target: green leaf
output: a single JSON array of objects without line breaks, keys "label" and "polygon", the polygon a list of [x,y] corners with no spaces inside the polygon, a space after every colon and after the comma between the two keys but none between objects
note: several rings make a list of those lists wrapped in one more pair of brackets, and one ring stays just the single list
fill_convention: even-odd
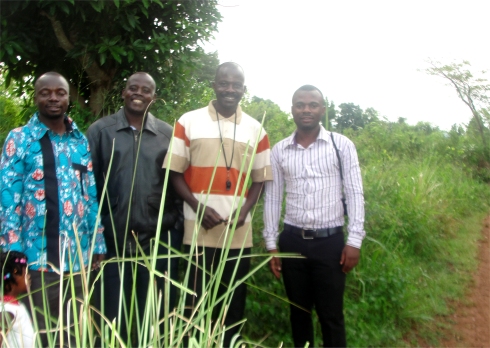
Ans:
[{"label": "green leaf", "polygon": [[100,13],[104,7],[104,1],[95,1],[90,3],[92,7],[95,11]]},{"label": "green leaf", "polygon": [[117,36],[113,38],[109,41],[109,44],[112,46],[116,44],[121,38],[121,36]]},{"label": "green leaf", "polygon": [[101,53],[100,56],[100,64],[101,66],[104,65],[104,64],[106,60],[106,53]]},{"label": "green leaf", "polygon": [[8,44],[4,44],[4,47],[8,54],[11,55],[13,54],[13,49],[10,43],[6,43]]},{"label": "green leaf", "polygon": [[117,9],[118,8],[119,10],[120,4],[119,0],[114,0],[114,3]]},{"label": "green leaf", "polygon": [[111,48],[110,51],[113,58],[119,63],[123,62],[122,61],[121,57],[118,51],[113,48]]},{"label": "green leaf", "polygon": [[61,9],[64,13],[69,14],[70,12],[68,5],[64,2],[58,2],[59,5]]},{"label": "green leaf", "polygon": [[17,54],[23,54],[24,52],[24,51],[20,45],[18,43],[14,41],[13,41],[9,43],[11,44],[11,45],[15,50]]},{"label": "green leaf", "polygon": [[135,28],[136,26],[136,22],[134,14],[131,13],[127,15],[127,19],[129,24],[130,24],[132,28]]},{"label": "green leaf", "polygon": [[112,47],[111,48],[111,52],[114,51],[121,55],[126,56],[126,52],[124,48],[120,46],[114,46]]}]

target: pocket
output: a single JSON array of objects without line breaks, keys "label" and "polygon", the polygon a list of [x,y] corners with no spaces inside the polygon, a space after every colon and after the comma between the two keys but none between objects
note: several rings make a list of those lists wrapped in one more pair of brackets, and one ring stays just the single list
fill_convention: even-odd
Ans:
[{"label": "pocket", "polygon": [[160,210],[161,196],[159,195],[151,195],[147,197],[147,221],[148,219],[147,228],[149,230],[156,230],[156,228],[158,220],[159,210]]},{"label": "pocket", "polygon": [[74,169],[76,177],[79,179],[81,192],[82,196],[84,196],[85,192],[83,185],[83,179],[84,175],[86,175],[88,171],[87,166],[80,164],[76,163],[72,163],[72,168]]},{"label": "pocket", "polygon": [[45,251],[47,246],[47,244],[46,237],[44,236],[40,237],[39,237],[32,240],[32,248],[38,251]]},{"label": "pocket", "polygon": [[160,205],[161,201],[161,196],[157,195],[151,195],[153,196],[148,196],[147,202],[149,207],[149,213],[154,213],[158,214],[159,212]]}]

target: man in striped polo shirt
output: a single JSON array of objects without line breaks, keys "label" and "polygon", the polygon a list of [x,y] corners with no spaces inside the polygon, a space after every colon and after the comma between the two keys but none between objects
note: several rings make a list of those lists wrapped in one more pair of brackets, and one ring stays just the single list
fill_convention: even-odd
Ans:
[{"label": "man in striped polo shirt", "polygon": [[[185,202],[184,207],[185,226],[184,239],[185,250],[196,255],[192,258],[213,275],[223,267],[221,282],[210,283],[219,286],[218,296],[226,292],[227,286],[243,278],[249,272],[252,241],[251,218],[250,211],[259,198],[264,182],[272,179],[269,141],[266,133],[259,123],[241,110],[239,103],[246,90],[243,70],[237,63],[228,62],[220,65],[217,70],[213,87],[216,97],[208,106],[184,114],[176,124],[171,153],[167,155],[163,166],[171,170],[170,177],[175,188]],[[245,305],[246,285],[242,283],[235,289],[232,297],[220,302],[215,308],[218,312],[227,306],[224,324],[227,328],[243,318]],[[214,288],[202,289],[202,270],[193,266],[188,285],[198,296],[187,296],[186,301],[187,308],[194,309],[204,291],[209,296],[215,296]],[[238,332],[239,326],[225,331],[224,346],[229,346],[232,337]],[[244,257],[239,260],[224,261],[228,258],[238,257],[241,253]],[[246,198],[240,203],[242,192]],[[236,219],[236,229],[232,228]],[[195,249],[190,245],[197,245]]]},{"label": "man in striped polo shirt", "polygon": [[[271,162],[273,170],[273,181],[267,182],[265,191],[264,218],[265,227],[263,233],[269,253],[277,253],[276,240],[278,236],[284,189],[286,186],[286,213],[284,219],[284,229],[277,242],[281,252],[299,253],[306,258],[282,258],[282,264],[278,258],[272,258],[270,264],[272,272],[279,279],[282,271],[285,288],[290,302],[290,318],[295,346],[303,348],[308,341],[310,346],[315,346],[311,313],[314,306],[322,326],[323,347],[346,347],[343,308],[343,297],[346,273],[358,264],[361,244],[364,237],[364,201],[361,175],[355,145],[343,135],[326,131],[319,122],[326,111],[323,95],[319,89],[308,84],[299,88],[293,95],[291,110],[297,129],[292,135],[275,145],[271,154]],[[342,230],[345,208],[342,203],[342,189],[345,193],[349,218],[347,243],[345,244]]]}]

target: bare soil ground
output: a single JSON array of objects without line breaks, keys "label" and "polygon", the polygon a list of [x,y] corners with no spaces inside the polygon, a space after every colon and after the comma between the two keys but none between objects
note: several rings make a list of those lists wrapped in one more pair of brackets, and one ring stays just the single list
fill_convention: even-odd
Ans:
[{"label": "bare soil ground", "polygon": [[482,238],[479,249],[479,266],[473,277],[473,281],[471,286],[468,290],[468,298],[456,305],[456,310],[447,320],[453,323],[451,329],[446,332],[445,339],[441,342],[440,347],[490,347],[490,215],[483,221],[482,234]]}]

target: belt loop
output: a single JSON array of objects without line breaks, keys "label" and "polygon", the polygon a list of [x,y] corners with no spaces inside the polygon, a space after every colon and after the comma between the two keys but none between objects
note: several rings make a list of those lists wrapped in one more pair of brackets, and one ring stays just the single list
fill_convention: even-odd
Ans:
[{"label": "belt loop", "polygon": [[310,237],[305,236],[305,231],[303,228],[301,231],[301,234],[304,240],[305,239],[310,240],[315,238],[314,236],[310,236]]}]

